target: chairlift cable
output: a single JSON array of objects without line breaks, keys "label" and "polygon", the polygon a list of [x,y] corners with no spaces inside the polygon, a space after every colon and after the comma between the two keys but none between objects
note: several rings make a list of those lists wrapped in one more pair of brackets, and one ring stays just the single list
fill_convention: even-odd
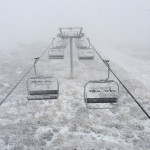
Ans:
[{"label": "chairlift cable", "polygon": [[[133,99],[142,110],[146,115],[150,120],[150,116],[146,111],[137,100],[133,95],[127,88],[119,78],[110,67],[108,64],[107,66],[107,64],[100,54],[98,52],[91,43],[90,41],[90,44],[99,57],[103,62],[106,66],[107,68],[108,66],[108,68],[116,78],[125,89],[128,93]],[[85,35],[84,36],[87,38]]]},{"label": "chairlift cable", "polygon": [[[21,82],[31,70],[34,66],[34,63],[29,69],[23,76],[15,85],[5,97],[0,103],[0,107],[3,103],[15,89]],[[36,63],[40,60],[40,59],[46,52],[50,47],[52,45],[52,41],[51,43],[44,51],[40,56]]]}]

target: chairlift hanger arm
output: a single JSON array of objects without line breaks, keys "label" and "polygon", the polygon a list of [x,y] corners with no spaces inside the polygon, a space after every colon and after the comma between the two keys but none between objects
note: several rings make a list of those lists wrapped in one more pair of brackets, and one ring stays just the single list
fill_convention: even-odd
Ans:
[{"label": "chairlift hanger arm", "polygon": [[80,36],[82,32],[83,28],[81,26],[81,29],[79,35]]},{"label": "chairlift hanger arm", "polygon": [[60,34],[63,36],[62,30],[61,29],[63,28],[59,28]]},{"label": "chairlift hanger arm", "polygon": [[55,38],[53,38],[52,41],[52,47],[56,47],[54,45]]},{"label": "chairlift hanger arm", "polygon": [[88,42],[88,46],[86,47],[90,48],[90,44],[91,46],[89,38],[86,38]]}]

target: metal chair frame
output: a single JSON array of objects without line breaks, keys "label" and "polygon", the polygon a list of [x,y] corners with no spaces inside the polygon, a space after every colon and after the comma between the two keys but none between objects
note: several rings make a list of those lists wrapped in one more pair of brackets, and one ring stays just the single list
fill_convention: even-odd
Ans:
[{"label": "metal chair frame", "polygon": [[[113,80],[98,80],[100,81],[94,80],[96,81],[90,81],[85,84],[84,89],[84,100],[86,104],[86,107],[89,109],[113,109],[118,107],[119,90],[119,86],[118,83]],[[89,84],[93,83],[91,84],[98,83],[102,84],[109,83],[115,83],[117,87],[117,91],[115,91],[117,93],[117,97],[109,98],[111,97],[99,98],[89,98],[88,100],[87,94],[90,93],[86,91],[86,88],[88,84]],[[99,107],[97,108],[93,107],[89,107],[88,103],[98,103],[96,104],[100,103],[103,104],[101,103],[105,104],[103,103],[107,104],[105,103],[113,104],[114,107]],[[92,91],[95,92],[102,92],[100,91]],[[111,92],[111,91],[104,91],[107,92]],[[113,90],[112,93],[113,92],[114,92]]]},{"label": "metal chair frame", "polygon": [[[48,58],[51,59],[64,59],[64,49],[58,49],[52,48],[48,50]],[[55,55],[53,54],[51,53],[55,53]],[[58,53],[60,54],[57,54]]]},{"label": "metal chair frame", "polygon": [[[109,60],[104,60],[104,62],[108,67],[108,71],[107,78],[102,80],[96,80],[87,82],[84,87],[84,100],[86,104],[86,107],[90,109],[113,109],[118,107],[119,90],[119,84],[113,80],[109,80],[110,74],[110,69]],[[92,84],[97,83],[103,84],[108,83],[115,83],[117,87],[117,91],[114,91],[118,93],[117,97],[115,98],[114,103],[110,103],[115,105],[113,106],[115,107],[107,107],[101,108],[103,107],[99,108],[89,107],[88,104],[86,88],[88,84],[91,84],[89,83],[94,83]],[[104,98],[101,98],[101,103],[108,103],[112,100],[108,97]],[[93,103],[96,103],[96,99],[94,97],[93,99]],[[92,98],[91,101],[90,103],[92,103]],[[97,91],[100,92],[102,91]]]},{"label": "metal chair frame", "polygon": [[[94,58],[94,52],[92,51],[88,51],[91,50],[90,48],[88,49],[78,49],[78,58],[80,61],[85,60],[93,60]],[[87,54],[90,53],[90,56],[87,56],[83,54]],[[83,55],[84,56],[81,55],[82,53]]]},{"label": "metal chair frame", "polygon": [[[59,84],[58,80],[54,77],[50,77],[40,76],[37,75],[36,64],[39,59],[40,58],[35,58],[34,67],[34,69],[35,77],[32,77],[28,78],[26,82],[28,94],[27,99],[30,100],[40,100],[53,99],[57,99],[59,96]],[[51,89],[43,90],[44,89],[40,90],[31,90],[31,86],[33,83],[36,88],[37,84],[39,84],[43,82],[45,84],[49,84],[49,87],[52,82],[51,78],[52,79],[56,82],[56,89],[52,90]]]},{"label": "metal chair frame", "polygon": [[76,47],[79,49],[89,49],[90,47],[90,43],[89,38],[86,38],[86,41],[85,39],[81,39],[76,42]]},{"label": "metal chair frame", "polygon": [[63,40],[59,41],[58,41],[55,43],[54,44],[55,38],[53,38],[52,45],[53,49],[65,49],[67,46],[67,42]]}]

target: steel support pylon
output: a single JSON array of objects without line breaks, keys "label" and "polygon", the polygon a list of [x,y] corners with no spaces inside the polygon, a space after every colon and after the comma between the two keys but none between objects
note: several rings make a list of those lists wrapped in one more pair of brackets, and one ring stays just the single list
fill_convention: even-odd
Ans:
[{"label": "steel support pylon", "polygon": [[73,76],[73,39],[74,38],[70,37],[70,79],[71,79],[75,78]]}]

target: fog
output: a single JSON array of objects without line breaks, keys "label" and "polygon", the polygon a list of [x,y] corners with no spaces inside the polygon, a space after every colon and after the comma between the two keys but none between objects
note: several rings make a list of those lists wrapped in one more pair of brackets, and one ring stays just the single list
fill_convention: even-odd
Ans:
[{"label": "fog", "polygon": [[72,27],[80,26],[84,28],[84,32],[92,41],[96,46],[100,48],[106,47],[121,47],[150,48],[150,0],[89,0],[91,1],[83,0],[23,0],[0,0],[0,39],[1,43],[0,46],[0,50],[9,49],[23,45],[44,45],[48,44],[51,40],[58,32],[59,27]]},{"label": "fog", "polygon": [[[150,0],[0,0],[0,150],[50,150],[59,149],[68,150],[72,149],[76,150],[91,149],[97,150],[101,149],[130,150],[150,150],[150,125],[149,121],[150,111],[150,13]],[[52,46],[48,49],[46,49],[53,39],[59,32],[59,27],[83,27],[83,32],[90,38],[91,42],[104,60],[109,60],[110,69],[115,73],[110,72],[110,76],[108,80],[108,64],[103,62],[92,48],[90,50],[85,47],[85,43],[81,44],[82,48],[73,42],[73,51],[71,57],[69,43],[64,49]],[[36,68],[35,71],[33,65],[35,57],[41,57],[36,62]],[[115,108],[117,109],[96,109],[94,108]],[[87,109],[88,106],[95,109]],[[70,79],[72,73],[74,78]],[[58,78],[59,84],[55,82]],[[38,72],[36,76],[34,71]],[[70,58],[73,60],[71,64]]]}]

